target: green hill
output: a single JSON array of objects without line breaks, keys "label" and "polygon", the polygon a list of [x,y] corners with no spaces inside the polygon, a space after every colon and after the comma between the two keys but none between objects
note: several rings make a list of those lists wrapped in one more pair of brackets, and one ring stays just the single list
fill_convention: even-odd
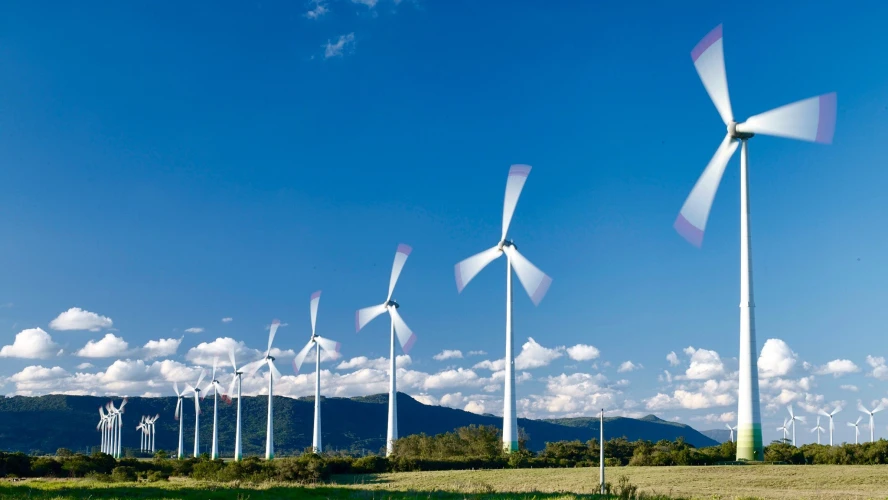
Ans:
[{"label": "green hill", "polygon": [[[52,452],[61,447],[83,451],[99,444],[98,408],[109,400],[105,397],[50,395],[38,397],[18,396],[0,399],[0,450]],[[378,452],[384,445],[387,416],[387,396],[383,394],[356,398],[322,398],[323,437],[325,450],[348,450],[356,452]],[[419,433],[438,434],[471,424],[501,426],[501,417],[482,415],[445,407],[425,405],[400,392],[398,398],[400,436]],[[300,452],[311,445],[313,414],[313,397],[295,399],[276,396],[274,400],[275,454],[284,455]],[[124,413],[123,447],[139,449],[139,433],[135,428],[142,415],[162,415],[157,423],[156,448],[175,451],[178,441],[178,422],[173,419],[176,401],[175,397],[153,398],[130,397]],[[680,437],[698,447],[716,445],[715,441],[687,426],[649,416],[643,419],[605,418],[606,439],[623,436],[630,440],[644,439],[654,441]],[[541,420],[519,419],[519,424],[529,435],[528,448],[539,451],[550,441],[598,438],[599,429],[596,417]],[[243,398],[243,437],[245,454],[264,454],[267,407],[267,396]],[[220,401],[218,414],[220,451],[225,457],[233,454],[236,407]],[[212,398],[201,401],[201,451],[210,451],[212,428]],[[194,400],[186,400],[184,415],[185,450],[191,454],[194,442]]]}]

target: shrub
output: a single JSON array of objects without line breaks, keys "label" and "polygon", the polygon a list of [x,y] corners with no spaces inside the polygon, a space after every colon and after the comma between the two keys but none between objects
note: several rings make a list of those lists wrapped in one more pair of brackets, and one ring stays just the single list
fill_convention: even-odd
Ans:
[{"label": "shrub", "polygon": [[136,468],[129,466],[118,466],[113,469],[111,475],[111,479],[115,482],[133,482],[137,480]]},{"label": "shrub", "polygon": [[73,455],[74,454],[70,449],[66,448],[58,448],[55,455],[59,457],[69,457]]},{"label": "shrub", "polygon": [[193,479],[210,481],[219,480],[220,472],[225,466],[221,460],[212,461],[208,460],[194,464],[191,476]]},{"label": "shrub", "polygon": [[33,461],[30,467],[32,476],[37,477],[59,477],[62,473],[62,464],[53,459],[45,457],[40,457]]},{"label": "shrub", "polygon": [[109,483],[113,481],[110,475],[98,472],[93,471],[86,473],[85,478],[91,481]]},{"label": "shrub", "polygon": [[385,458],[380,456],[373,455],[355,459],[351,465],[351,472],[355,474],[383,473],[387,471],[389,466],[389,461]]}]

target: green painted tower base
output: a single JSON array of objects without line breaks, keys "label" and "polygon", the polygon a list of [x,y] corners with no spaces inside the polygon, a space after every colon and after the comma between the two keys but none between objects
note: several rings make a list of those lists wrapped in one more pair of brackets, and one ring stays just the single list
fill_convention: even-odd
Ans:
[{"label": "green painted tower base", "polygon": [[761,424],[746,424],[738,426],[737,443],[737,461],[764,461],[764,453]]},{"label": "green painted tower base", "polygon": [[514,442],[504,442],[503,444],[503,448],[506,453],[511,453],[516,452],[519,450],[519,446],[517,441],[512,441]]}]

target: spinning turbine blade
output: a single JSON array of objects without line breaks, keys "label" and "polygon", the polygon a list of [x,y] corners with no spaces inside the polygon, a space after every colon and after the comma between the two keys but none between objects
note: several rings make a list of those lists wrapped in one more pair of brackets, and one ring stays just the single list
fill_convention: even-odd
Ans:
[{"label": "spinning turbine blade", "polygon": [[242,373],[252,377],[261,367],[265,360],[264,358],[255,361],[246,365],[242,367]]},{"label": "spinning turbine blade", "polygon": [[297,354],[292,363],[294,371],[298,373],[306,357],[314,345],[314,342],[310,340],[302,350]]},{"label": "spinning turbine blade", "polygon": [[733,140],[730,135],[726,136],[695,185],[683,206],[674,224],[675,230],[690,243],[698,247],[702,245],[703,236],[713,200],[728,162],[738,147],[739,143]]},{"label": "spinning turbine blade", "polygon": [[392,307],[388,309],[394,324],[395,332],[404,353],[408,354],[416,340],[416,335],[411,331],[402,318],[395,307]]},{"label": "spinning turbine blade", "polygon": [[390,280],[389,292],[386,301],[391,300],[396,283],[407,259],[412,251],[411,247],[405,244],[399,244],[394,260]]},{"label": "spinning turbine blade", "polygon": [[229,387],[227,394],[229,398],[237,397],[236,396],[236,391],[235,393],[236,383],[238,378],[239,377],[235,374]]},{"label": "spinning turbine blade", "polygon": [[858,407],[859,411],[864,413],[868,414],[871,412],[865,408],[862,404],[863,403],[858,403]]},{"label": "spinning turbine blade", "polygon": [[357,311],[355,323],[356,327],[356,332],[360,331],[363,327],[378,316],[386,311],[386,304],[380,304],[380,305],[364,308]]},{"label": "spinning turbine blade", "polygon": [[274,363],[271,359],[268,359],[267,362],[271,372],[276,380],[281,380],[282,376],[281,372],[277,369]]},{"label": "spinning turbine blade", "polygon": [[202,370],[198,379],[197,384],[190,390],[194,391],[197,387],[198,389],[200,385],[204,378],[205,378],[206,372],[205,370]]},{"label": "spinning turbine blade", "polygon": [[316,322],[319,303],[321,291],[317,291],[311,295],[310,304],[312,335],[315,336],[316,326]]},{"label": "spinning turbine blade", "polygon": [[174,381],[173,385],[174,389],[174,393],[175,392],[177,396],[181,395],[180,390],[179,392],[178,386],[176,381]]},{"label": "spinning turbine blade", "polygon": [[513,216],[516,205],[524,185],[531,170],[531,165],[511,165],[507,181],[504,203],[501,241],[506,239],[511,220]]},{"label": "spinning turbine blade", "polygon": [[798,101],[751,117],[744,123],[737,126],[737,131],[803,140],[817,143],[830,144],[834,135],[837,109],[837,96],[834,92]]},{"label": "spinning turbine blade", "polygon": [[483,251],[460,262],[455,266],[455,276],[458,292],[461,292],[470,281],[484,268],[494,260],[502,255],[502,251],[498,245],[487,250]]},{"label": "spinning turbine blade", "polygon": [[218,362],[218,357],[214,357],[213,364],[213,368],[212,373],[211,380],[215,380],[216,378],[216,374]]},{"label": "spinning turbine blade", "polygon": [[179,419],[181,409],[182,405],[182,401],[183,401],[181,397],[179,397],[177,401],[177,403],[174,415],[174,419],[177,420]]},{"label": "spinning turbine blade", "polygon": [[875,407],[871,413],[877,413],[884,410],[885,408],[884,403],[882,403],[880,402],[878,406],[876,408]]},{"label": "spinning turbine blade", "polygon": [[552,282],[552,279],[536,267],[522,255],[517,250],[514,246],[507,246],[503,248],[511,260],[512,265],[520,281],[534,304],[538,305],[547,292]]},{"label": "spinning turbine blade", "polygon": [[337,358],[341,347],[341,343],[328,339],[316,335],[315,340],[322,349]]},{"label": "spinning turbine blade", "polygon": [[722,25],[718,25],[697,44],[691,52],[691,56],[699,76],[705,88],[723,121],[726,125],[732,122],[733,118],[727,83],[724,59]]},{"label": "spinning turbine blade", "polygon": [[228,355],[229,353],[229,357],[232,367],[234,373],[238,372],[235,359],[235,355],[233,350],[229,350]]},{"label": "spinning turbine blade", "polygon": [[267,357],[270,353],[273,341],[273,340],[280,325],[280,321],[278,319],[274,319],[270,327],[270,331],[269,335],[267,352],[265,353]]}]

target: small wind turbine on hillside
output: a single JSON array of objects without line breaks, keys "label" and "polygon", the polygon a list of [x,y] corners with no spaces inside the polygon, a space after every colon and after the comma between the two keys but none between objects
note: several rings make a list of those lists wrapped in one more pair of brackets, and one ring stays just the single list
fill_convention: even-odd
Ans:
[{"label": "small wind turbine on hillside", "polygon": [[737,460],[763,460],[763,453],[755,330],[748,186],[748,140],[757,134],[797,139],[822,143],[831,143],[834,133],[836,113],[836,93],[830,93],[792,103],[752,117],[741,123],[736,122],[732,113],[724,62],[722,27],[720,24],[703,38],[690,53],[703,84],[727,128],[726,135],[685,202],[674,225],[677,232],[695,246],[701,246],[706,225],[713,199],[728,162],[739,146],[741,150],[740,167],[740,240],[741,298],[738,417]]},{"label": "small wind turbine on hillside", "polygon": [[501,238],[495,246],[462,261],[455,266],[455,276],[458,292],[462,291],[466,286],[483,268],[502,255],[506,254],[506,329],[504,406],[503,425],[503,447],[508,452],[518,451],[518,432],[516,407],[512,316],[512,268],[534,304],[538,305],[551,285],[552,279],[541,271],[520,253],[512,240],[507,239],[509,226],[520,195],[531,169],[529,165],[512,165],[507,180],[504,203]]},{"label": "small wind turbine on hillside", "polygon": [[149,432],[149,451],[154,454],[155,451],[155,437],[156,433],[155,424],[159,418],[161,414],[157,414],[153,417],[149,417],[147,424]]},{"label": "small wind turbine on hillside", "polygon": [[100,406],[99,409],[100,420],[96,428],[101,431],[101,440],[100,449],[102,453],[110,454],[109,435],[110,437],[110,417],[104,413],[104,407]]},{"label": "small wind turbine on hillside", "polygon": [[174,391],[177,397],[177,402],[174,415],[174,419],[179,421],[179,438],[177,454],[177,459],[182,459],[184,455],[183,414],[183,401],[186,396],[186,392],[184,391],[180,392],[178,388],[177,382],[174,381],[173,385]]},{"label": "small wind turbine on hillside", "polygon": [[275,358],[271,354],[273,340],[280,325],[280,320],[274,319],[270,327],[270,330],[267,350],[263,358],[259,359],[257,364],[252,366],[252,370],[247,373],[254,374],[264,363],[269,368],[268,405],[266,446],[266,460],[272,460],[274,456],[273,431],[273,383],[275,378],[280,379],[282,376],[281,372],[277,369],[274,363]]},{"label": "small wind turbine on hillside", "polygon": [[782,430],[783,434],[782,442],[785,443],[787,442],[787,433],[788,429],[789,421],[788,419],[784,419],[784,422],[782,426],[777,427],[777,430]]},{"label": "small wind turbine on hillside", "polygon": [[858,417],[857,421],[853,423],[849,422],[846,424],[850,427],[853,427],[855,430],[855,444],[859,444],[859,425],[862,419],[862,417]]},{"label": "small wind turbine on hillside", "polygon": [[820,436],[822,431],[823,433],[824,431],[825,430],[821,427],[820,422],[820,416],[818,416],[817,419],[817,423],[816,427],[812,428],[810,432],[817,432],[817,444],[820,445],[821,443]]},{"label": "small wind turbine on hillside", "polygon": [[315,402],[313,438],[312,448],[315,453],[322,453],[321,426],[320,385],[320,353],[322,349],[335,358],[338,354],[341,346],[339,342],[324,338],[316,334],[316,325],[319,302],[321,291],[318,291],[311,295],[310,302],[311,328],[311,338],[304,348],[297,354],[293,361],[294,372],[298,373],[302,364],[313,346],[317,346],[316,353]]},{"label": "small wind turbine on hillside", "polygon": [[199,416],[201,412],[200,407],[200,394],[201,392],[200,385],[206,374],[206,370],[202,370],[195,386],[186,385],[185,392],[189,392],[193,394],[195,410],[195,429],[194,450],[193,454],[194,458],[199,458]]},{"label": "small wind turbine on hillside", "polygon": [[218,357],[214,358],[211,380],[204,390],[202,398],[207,397],[211,392],[214,396],[213,407],[213,425],[212,440],[211,457],[214,461],[219,458],[218,445],[218,429],[217,408],[218,398],[222,390],[222,387],[220,383],[216,378],[218,362]]},{"label": "small wind turbine on hillside", "polygon": [[728,424],[725,424],[727,429],[730,431],[730,440],[733,444],[734,440],[734,431],[736,430],[736,426],[733,427]]},{"label": "small wind turbine on hillside", "polygon": [[400,304],[392,299],[394,289],[406,261],[412,250],[410,246],[401,243],[397,249],[390,278],[388,296],[382,304],[361,309],[356,312],[356,331],[358,332],[367,324],[375,318],[387,311],[390,316],[390,377],[389,406],[386,445],[386,457],[392,454],[394,441],[398,439],[397,416],[397,398],[395,340],[396,335],[404,353],[408,354],[416,340],[416,335],[411,331],[398,312]]},{"label": "small wind turbine on hillside", "polygon": [[831,413],[827,413],[823,410],[819,410],[820,415],[828,417],[830,421],[829,422],[830,446],[833,446],[833,442],[834,422],[833,417],[842,410],[841,406],[837,406],[835,410]]},{"label": "small wind turbine on hillside", "polygon": [[871,432],[871,442],[874,442],[874,414],[884,410],[884,404],[880,402],[872,411],[867,410],[860,402],[858,406],[859,411],[869,415],[869,425]]},{"label": "small wind turbine on hillside", "polygon": [[140,452],[146,452],[146,439],[147,431],[146,420],[146,416],[143,415],[140,420],[139,424],[136,426],[136,430],[140,431]]},{"label": "small wind turbine on hillside", "polygon": [[790,416],[790,422],[792,426],[792,442],[793,446],[796,446],[796,421],[800,422],[805,423],[805,418],[802,416],[795,416],[794,414],[792,404],[788,408]]},{"label": "small wind turbine on hillside", "polygon": [[112,429],[111,433],[113,441],[111,451],[112,456],[119,459],[122,457],[122,447],[121,443],[122,437],[122,415],[128,399],[124,398],[119,409],[113,405],[113,401],[109,402],[108,410],[111,415]]},{"label": "small wind turbine on hillside", "polygon": [[242,444],[241,429],[242,415],[241,400],[242,378],[243,374],[248,372],[252,373],[254,365],[258,368],[264,360],[255,361],[246,365],[239,370],[236,364],[235,354],[233,350],[229,350],[229,358],[232,366],[233,376],[228,392],[229,397],[237,397],[236,423],[234,461],[242,461]]}]

